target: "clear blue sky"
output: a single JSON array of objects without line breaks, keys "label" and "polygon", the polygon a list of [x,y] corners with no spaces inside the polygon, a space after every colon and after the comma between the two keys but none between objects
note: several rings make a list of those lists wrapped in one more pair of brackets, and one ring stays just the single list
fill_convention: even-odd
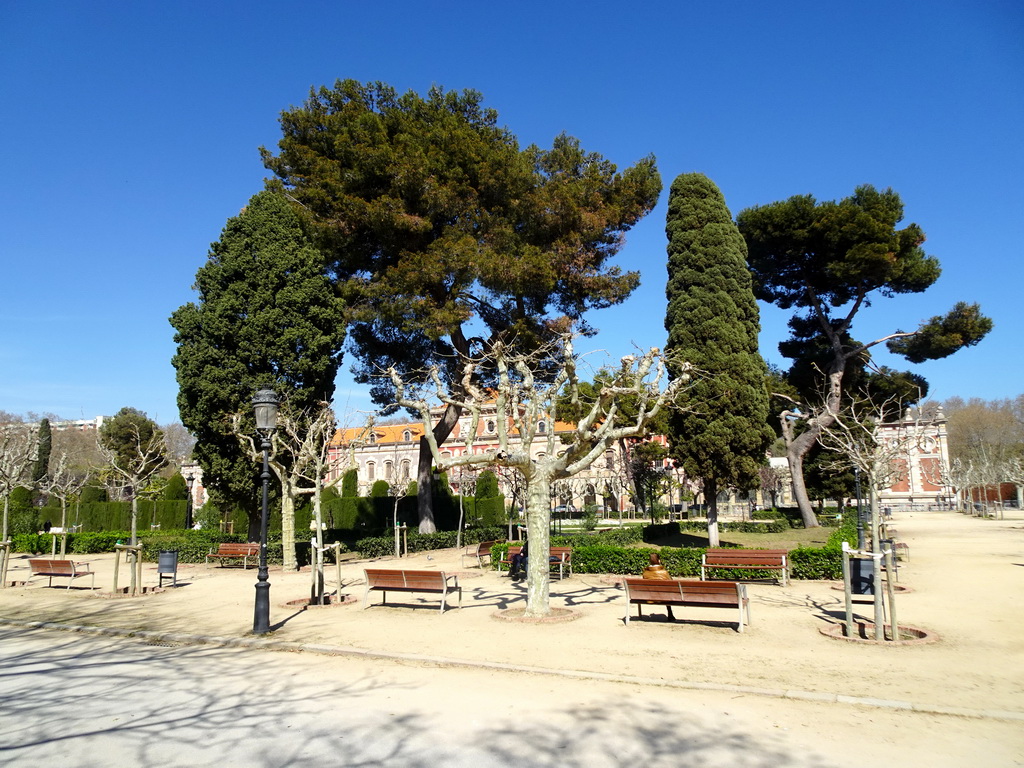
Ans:
[{"label": "clear blue sky", "polygon": [[[224,225],[263,184],[258,146],[276,146],[280,110],[303,103],[310,88],[345,78],[385,81],[400,90],[477,89],[523,143],[546,145],[563,130],[623,167],[653,152],[666,185],[682,172],[704,172],[720,186],[732,211],[801,194],[836,200],[864,183],[897,189],[906,203],[906,220],[920,223],[945,272],[924,295],[882,300],[863,312],[854,334],[865,340],[910,327],[961,300],[980,301],[996,328],[980,346],[914,369],[929,379],[934,397],[1011,397],[1024,392],[1021,245],[1024,239],[1024,12],[1017,0],[944,2],[524,2],[136,2],[8,0],[0,5],[0,125],[6,181],[0,193],[0,251],[5,289],[0,307],[0,410],[89,418],[133,405],[163,423],[178,420],[170,312],[193,298],[192,279]],[[590,316],[602,332],[593,345],[620,355],[631,347],[664,343],[665,193],[655,211],[631,232],[618,263],[641,271],[643,285],[625,305]],[[762,307],[762,352],[775,363],[786,315]],[[342,379],[337,398],[363,408],[369,402]]]}]

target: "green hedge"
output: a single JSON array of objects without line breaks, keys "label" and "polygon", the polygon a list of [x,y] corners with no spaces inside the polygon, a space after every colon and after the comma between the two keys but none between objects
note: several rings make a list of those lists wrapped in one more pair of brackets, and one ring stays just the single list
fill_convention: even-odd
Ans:
[{"label": "green hedge", "polygon": [[[416,529],[411,529],[406,532],[409,553],[420,552],[451,548],[457,546],[457,531],[441,531],[431,534],[420,534]],[[387,535],[362,538],[356,541],[354,547],[362,557],[371,558],[390,556],[394,554],[394,536],[390,531]],[[463,545],[475,544],[481,541],[497,540],[504,538],[505,533],[504,529],[497,527],[467,529],[463,534],[462,541]]]},{"label": "green hedge", "polygon": [[[142,557],[144,561],[156,561],[160,550],[178,550],[180,563],[201,563],[205,561],[205,555],[222,542],[246,542],[246,537],[241,534],[226,534],[215,531],[182,531],[173,532],[155,531],[139,531],[138,536],[139,543],[143,546]],[[117,543],[126,543],[130,541],[130,533],[127,529],[122,531],[86,532],[67,535],[67,554],[92,554],[113,552]],[[16,552],[37,553],[50,553],[52,535],[23,534],[12,538],[12,547]],[[279,534],[268,537],[268,562],[279,565],[282,561],[282,550]],[[309,545],[305,544],[307,563]],[[58,536],[57,548],[59,552],[60,541]]]}]

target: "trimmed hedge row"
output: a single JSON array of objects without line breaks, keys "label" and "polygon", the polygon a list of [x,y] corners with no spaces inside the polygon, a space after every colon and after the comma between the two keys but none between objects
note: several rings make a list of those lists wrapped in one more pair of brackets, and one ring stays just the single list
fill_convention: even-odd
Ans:
[{"label": "trimmed hedge row", "polygon": [[[457,531],[441,531],[431,534],[422,534],[411,528],[407,533],[408,552],[422,552],[455,547],[457,543]],[[354,547],[362,557],[369,558],[385,557],[394,554],[394,535],[389,535],[363,538],[356,541]],[[463,545],[471,545],[483,541],[496,540],[504,537],[505,533],[504,528],[490,527],[466,529],[462,538]]]}]

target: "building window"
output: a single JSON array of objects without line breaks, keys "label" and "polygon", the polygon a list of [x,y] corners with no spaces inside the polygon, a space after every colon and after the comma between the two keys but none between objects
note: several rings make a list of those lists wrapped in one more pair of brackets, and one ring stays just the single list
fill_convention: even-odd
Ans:
[{"label": "building window", "polygon": [[412,434],[410,430],[404,430],[402,437],[403,442],[412,442]]},{"label": "building window", "polygon": [[411,465],[410,460],[403,460],[401,466],[402,480],[410,480]]},{"label": "building window", "polygon": [[393,464],[390,460],[385,463],[385,479],[389,481],[392,479],[393,469]]},{"label": "building window", "polygon": [[374,444],[377,442],[377,438],[375,433],[371,432],[368,437],[368,441],[370,444]]},{"label": "building window", "polygon": [[370,482],[373,482],[375,479],[375,463],[370,461],[367,465],[367,477]]},{"label": "building window", "polygon": [[538,423],[538,432],[542,434],[546,433],[546,422],[542,421]]},{"label": "building window", "polygon": [[496,426],[494,420],[488,420],[486,423],[486,429],[489,434],[495,434]]}]

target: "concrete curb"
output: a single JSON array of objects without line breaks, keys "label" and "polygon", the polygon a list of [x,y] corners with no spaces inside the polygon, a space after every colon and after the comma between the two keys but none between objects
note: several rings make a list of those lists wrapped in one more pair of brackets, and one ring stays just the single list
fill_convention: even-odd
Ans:
[{"label": "concrete curb", "polygon": [[690,690],[706,690],[799,700],[908,711],[924,714],[1018,721],[1024,722],[1024,712],[961,708],[829,693],[671,680],[494,662],[475,661],[417,654],[376,651],[335,645],[280,641],[249,636],[225,637],[54,623],[38,621],[25,621],[0,618],[0,626],[63,631],[177,644],[294,652],[421,663],[430,665],[523,673]]}]

